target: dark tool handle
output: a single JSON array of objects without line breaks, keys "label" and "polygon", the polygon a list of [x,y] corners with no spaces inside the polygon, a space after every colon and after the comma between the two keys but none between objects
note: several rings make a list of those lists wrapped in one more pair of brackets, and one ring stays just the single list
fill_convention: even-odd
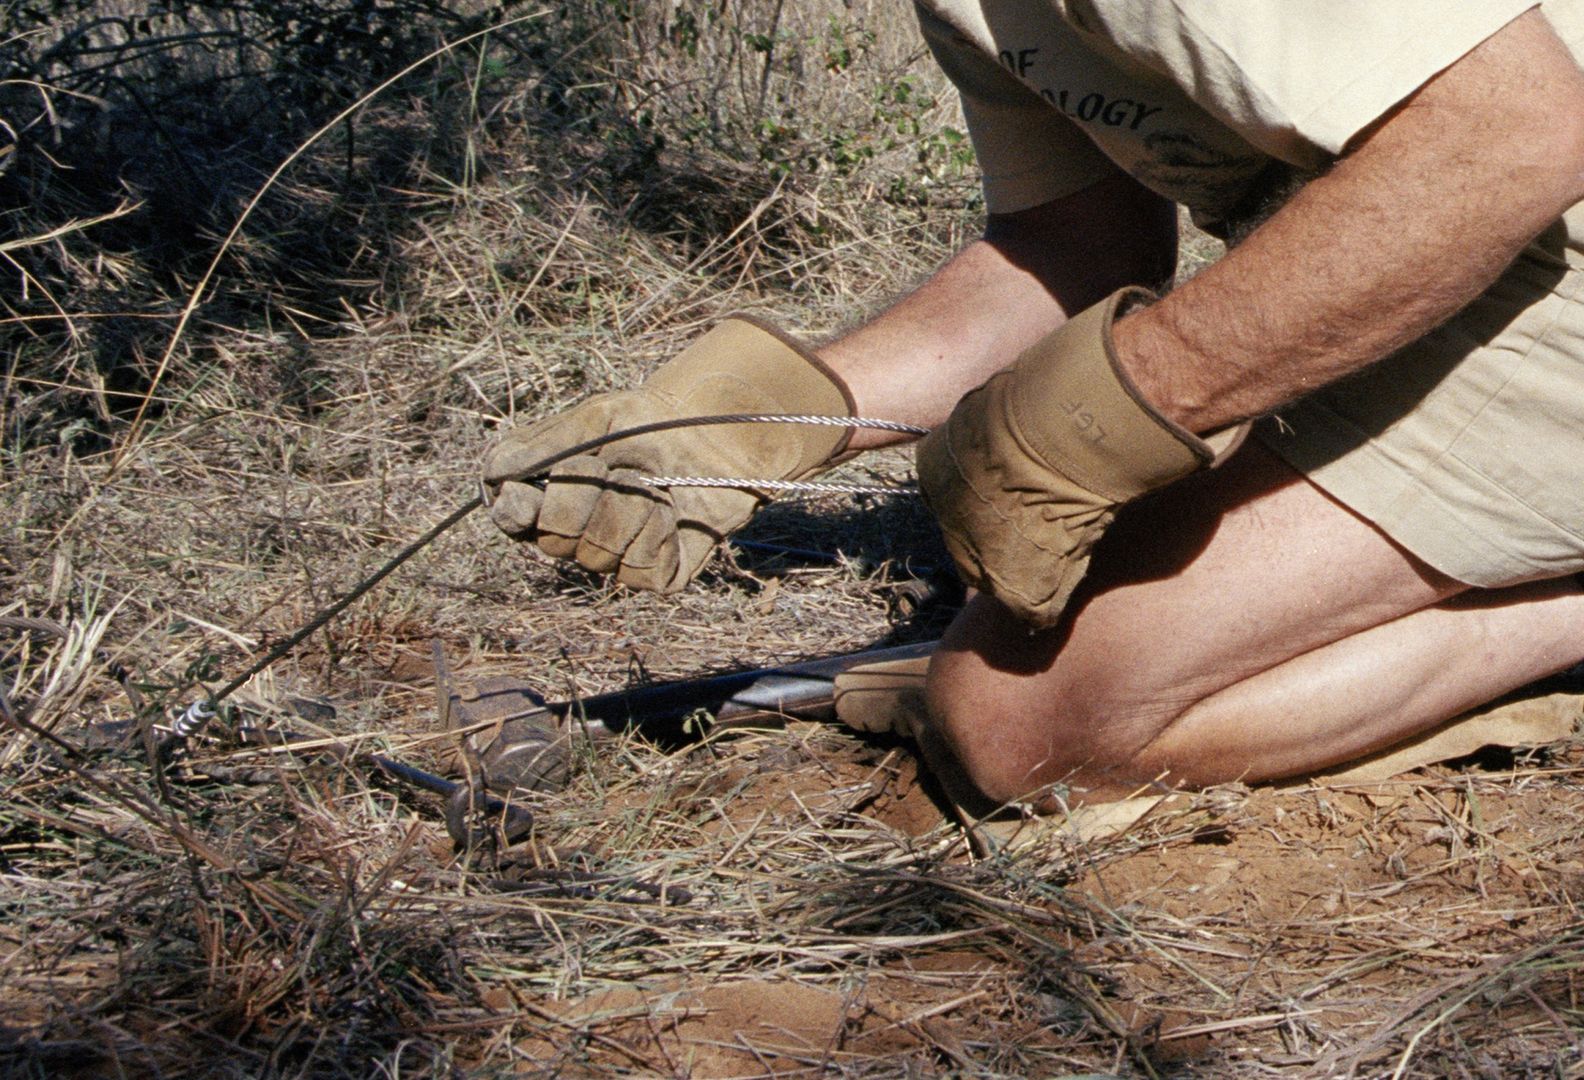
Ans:
[{"label": "dark tool handle", "polygon": [[650,734],[679,732],[681,722],[702,711],[733,727],[759,717],[777,716],[804,719],[832,719],[835,677],[857,665],[929,656],[939,643],[924,642],[697,679],[654,684],[536,708],[507,720],[500,737],[509,740],[514,724],[586,726],[592,735],[613,734],[636,729]]}]

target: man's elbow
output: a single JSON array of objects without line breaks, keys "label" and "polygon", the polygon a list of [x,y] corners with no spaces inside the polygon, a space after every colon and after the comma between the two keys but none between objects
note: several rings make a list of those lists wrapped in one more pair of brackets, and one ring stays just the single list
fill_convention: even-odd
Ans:
[{"label": "man's elbow", "polygon": [[1547,138],[1549,158],[1552,164],[1550,171],[1557,189],[1556,201],[1562,211],[1584,200],[1584,73],[1581,73],[1580,84],[1562,111],[1555,116],[1551,134]]},{"label": "man's elbow", "polygon": [[1516,52],[1528,62],[1511,74],[1504,107],[1509,113],[1504,123],[1511,138],[1506,146],[1492,147],[1497,152],[1509,155],[1513,183],[1538,195],[1536,210],[1548,221],[1584,199],[1584,71],[1566,44],[1559,38],[1541,13],[1533,12],[1517,20],[1503,33],[1530,37]]},{"label": "man's elbow", "polygon": [[1432,147],[1421,163],[1440,179],[1483,201],[1498,200],[1511,224],[1541,230],[1565,210],[1584,199],[1584,70],[1541,12],[1534,10],[1517,18],[1436,77],[1360,138],[1358,150],[1373,143],[1410,157],[1415,147]]}]

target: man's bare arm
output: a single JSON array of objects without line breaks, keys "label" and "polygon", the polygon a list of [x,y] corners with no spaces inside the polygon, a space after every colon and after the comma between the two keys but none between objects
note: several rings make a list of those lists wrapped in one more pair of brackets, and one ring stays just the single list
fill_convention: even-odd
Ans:
[{"label": "man's bare arm", "polygon": [[1365,137],[1331,172],[1311,183],[1243,244],[1162,302],[1119,322],[1114,335],[1122,363],[1146,399],[1189,430],[1206,432],[1274,408],[1388,355],[1433,329],[1488,287],[1527,243],[1584,195],[1584,76],[1542,15],[1531,12],[1517,19],[1437,77]]},{"label": "man's bare arm", "polygon": [[[920,288],[870,322],[820,350],[821,357],[840,373],[854,393],[859,413],[933,427],[942,421],[963,394],[1012,362],[1021,351],[1077,312],[1126,284],[1158,285],[1170,277],[1175,263],[1175,207],[1120,173],[1072,196],[1014,214],[990,217],[984,238],[964,248]],[[898,440],[881,432],[859,432],[853,447],[867,448]]]}]

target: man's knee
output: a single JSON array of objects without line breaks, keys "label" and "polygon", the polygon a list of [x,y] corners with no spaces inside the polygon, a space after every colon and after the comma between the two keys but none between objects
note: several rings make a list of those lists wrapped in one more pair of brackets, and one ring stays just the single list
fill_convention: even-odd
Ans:
[{"label": "man's knee", "polygon": [[1148,702],[1110,691],[1108,672],[1072,673],[1074,681],[1045,672],[1022,674],[998,669],[983,656],[969,650],[944,649],[937,653],[926,680],[927,720],[921,738],[950,754],[967,779],[993,803],[1017,801],[1057,782],[1075,787],[1133,784],[1140,751],[1182,711],[1178,701]]},{"label": "man's knee", "polygon": [[942,650],[935,654],[926,679],[927,715],[918,736],[930,758],[946,752],[974,788],[995,804],[1007,803],[1026,794],[1031,786],[1026,776],[1032,764],[1013,738],[1006,716],[1013,710],[999,681],[987,678],[985,670],[970,654]]}]

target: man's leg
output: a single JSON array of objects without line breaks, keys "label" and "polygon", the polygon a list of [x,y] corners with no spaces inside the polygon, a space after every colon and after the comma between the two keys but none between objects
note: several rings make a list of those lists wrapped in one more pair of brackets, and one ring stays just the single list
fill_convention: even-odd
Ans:
[{"label": "man's leg", "polygon": [[988,597],[973,599],[946,636],[928,677],[931,718],[920,735],[926,753],[948,776],[957,770],[996,803],[1018,798],[1055,781],[1069,784],[1078,797],[1122,796],[1162,775],[1167,784],[1272,779],[1339,763],[1388,746],[1532,680],[1565,668],[1584,655],[1584,592],[1572,577],[1498,590],[1472,590],[1430,568],[1293,472],[1265,449],[1253,444],[1221,470],[1194,478],[1127,512],[1106,536],[1063,624],[1033,635]]}]

